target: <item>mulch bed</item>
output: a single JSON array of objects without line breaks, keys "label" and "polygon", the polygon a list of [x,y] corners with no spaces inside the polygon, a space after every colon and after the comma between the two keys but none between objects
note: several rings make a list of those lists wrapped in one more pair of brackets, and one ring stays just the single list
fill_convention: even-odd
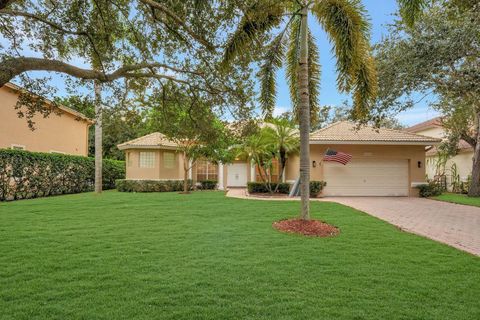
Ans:
[{"label": "mulch bed", "polygon": [[318,220],[309,220],[309,221],[298,219],[287,219],[274,222],[272,226],[276,229],[283,232],[300,234],[306,236],[325,237],[329,237],[338,235],[340,231],[338,228]]}]

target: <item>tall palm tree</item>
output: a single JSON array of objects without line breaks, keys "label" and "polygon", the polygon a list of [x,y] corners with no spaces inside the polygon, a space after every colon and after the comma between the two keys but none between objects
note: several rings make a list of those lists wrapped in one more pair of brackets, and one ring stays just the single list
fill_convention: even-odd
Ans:
[{"label": "tall palm tree", "polygon": [[369,44],[369,34],[370,28],[366,18],[365,9],[359,0],[262,0],[242,9],[243,15],[236,30],[227,41],[223,61],[224,68],[231,65],[236,57],[250,50],[270,36],[273,30],[280,30],[265,47],[263,61],[259,73],[261,86],[260,103],[267,114],[271,114],[275,106],[276,88],[275,73],[285,62],[293,107],[300,125],[300,149],[301,219],[310,220],[309,205],[310,163],[309,144],[310,124],[318,110],[318,98],[320,77],[319,56],[318,49],[308,26],[309,13],[315,16],[331,40],[337,60],[337,69],[338,73],[337,84],[342,92],[353,92],[354,107],[352,113],[353,117],[359,119],[365,118],[376,95],[377,86],[376,75]]}]

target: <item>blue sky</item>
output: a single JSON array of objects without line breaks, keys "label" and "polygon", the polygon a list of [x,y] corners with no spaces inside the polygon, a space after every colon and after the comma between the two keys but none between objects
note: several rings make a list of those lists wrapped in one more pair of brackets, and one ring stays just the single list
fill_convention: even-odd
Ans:
[{"label": "blue sky", "polygon": [[[336,87],[336,81],[335,60],[331,53],[331,46],[326,35],[319,26],[315,18],[310,15],[310,27],[316,39],[320,52],[320,57],[322,68],[322,72],[320,98],[320,105],[340,105],[350,96],[339,93]],[[382,36],[388,35],[387,25],[393,22],[395,13],[397,9],[396,0],[362,0],[370,16],[372,27],[372,43],[380,42]],[[437,115],[435,111],[428,107],[428,101],[423,101],[411,109],[396,116],[404,125],[410,125],[427,120]],[[278,90],[276,114],[280,114],[291,109],[288,86],[285,80],[285,76],[283,70],[278,75],[277,80]]]},{"label": "blue sky", "polygon": [[[326,35],[320,27],[314,17],[310,15],[310,27],[316,39],[320,52],[320,57],[322,69],[320,100],[320,105],[341,105],[343,101],[347,100],[349,96],[338,92],[336,85],[335,59],[331,53],[331,46]],[[387,25],[394,21],[394,14],[397,9],[396,0],[362,0],[370,16],[372,27],[372,44],[382,40],[382,36],[387,35]],[[424,100],[413,108],[397,115],[401,123],[405,125],[410,125],[427,120],[438,115],[436,112],[430,108],[428,100]],[[283,70],[278,73],[277,80],[278,89],[277,102],[275,113],[278,114],[291,110],[291,106],[288,88]],[[63,96],[67,95],[64,83],[64,78],[56,74],[49,74],[42,72],[29,72],[30,77],[41,76],[50,76],[52,79],[50,83],[58,89],[57,96]],[[82,61],[78,59],[70,62],[81,67],[89,67]],[[37,55],[26,48],[25,53],[29,55]],[[83,94],[86,90],[78,88]],[[6,40],[0,38],[0,44]]]}]

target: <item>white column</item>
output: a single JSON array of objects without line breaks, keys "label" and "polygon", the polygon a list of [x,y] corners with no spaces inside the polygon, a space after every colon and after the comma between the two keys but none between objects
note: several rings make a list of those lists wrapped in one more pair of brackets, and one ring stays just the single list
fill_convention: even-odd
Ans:
[{"label": "white column", "polygon": [[192,162],[193,161],[189,160],[189,165],[188,163],[189,168],[188,173],[188,179],[192,180],[190,179],[192,179]]},{"label": "white column", "polygon": [[224,171],[224,167],[223,163],[219,163],[218,168],[218,186],[219,190],[224,190],[223,175]]},{"label": "white column", "polygon": [[255,165],[253,161],[252,161],[250,165],[251,165],[251,182],[255,182],[256,178]]}]

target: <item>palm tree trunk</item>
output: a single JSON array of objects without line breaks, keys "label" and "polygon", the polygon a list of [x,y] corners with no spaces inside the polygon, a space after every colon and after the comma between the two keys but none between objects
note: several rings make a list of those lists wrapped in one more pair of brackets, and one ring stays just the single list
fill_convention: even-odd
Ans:
[{"label": "palm tree trunk", "polygon": [[102,145],[102,122],[103,112],[101,102],[101,86],[98,81],[94,81],[95,105],[95,115],[96,119],[95,124],[95,193],[102,193],[102,156],[103,152]]},{"label": "palm tree trunk", "polygon": [[309,144],[310,122],[310,114],[308,78],[308,8],[306,5],[301,12],[302,16],[301,20],[300,39],[299,65],[298,74],[299,117],[300,131],[300,173],[301,209],[301,220],[310,220],[309,204],[310,190],[310,155]]}]

